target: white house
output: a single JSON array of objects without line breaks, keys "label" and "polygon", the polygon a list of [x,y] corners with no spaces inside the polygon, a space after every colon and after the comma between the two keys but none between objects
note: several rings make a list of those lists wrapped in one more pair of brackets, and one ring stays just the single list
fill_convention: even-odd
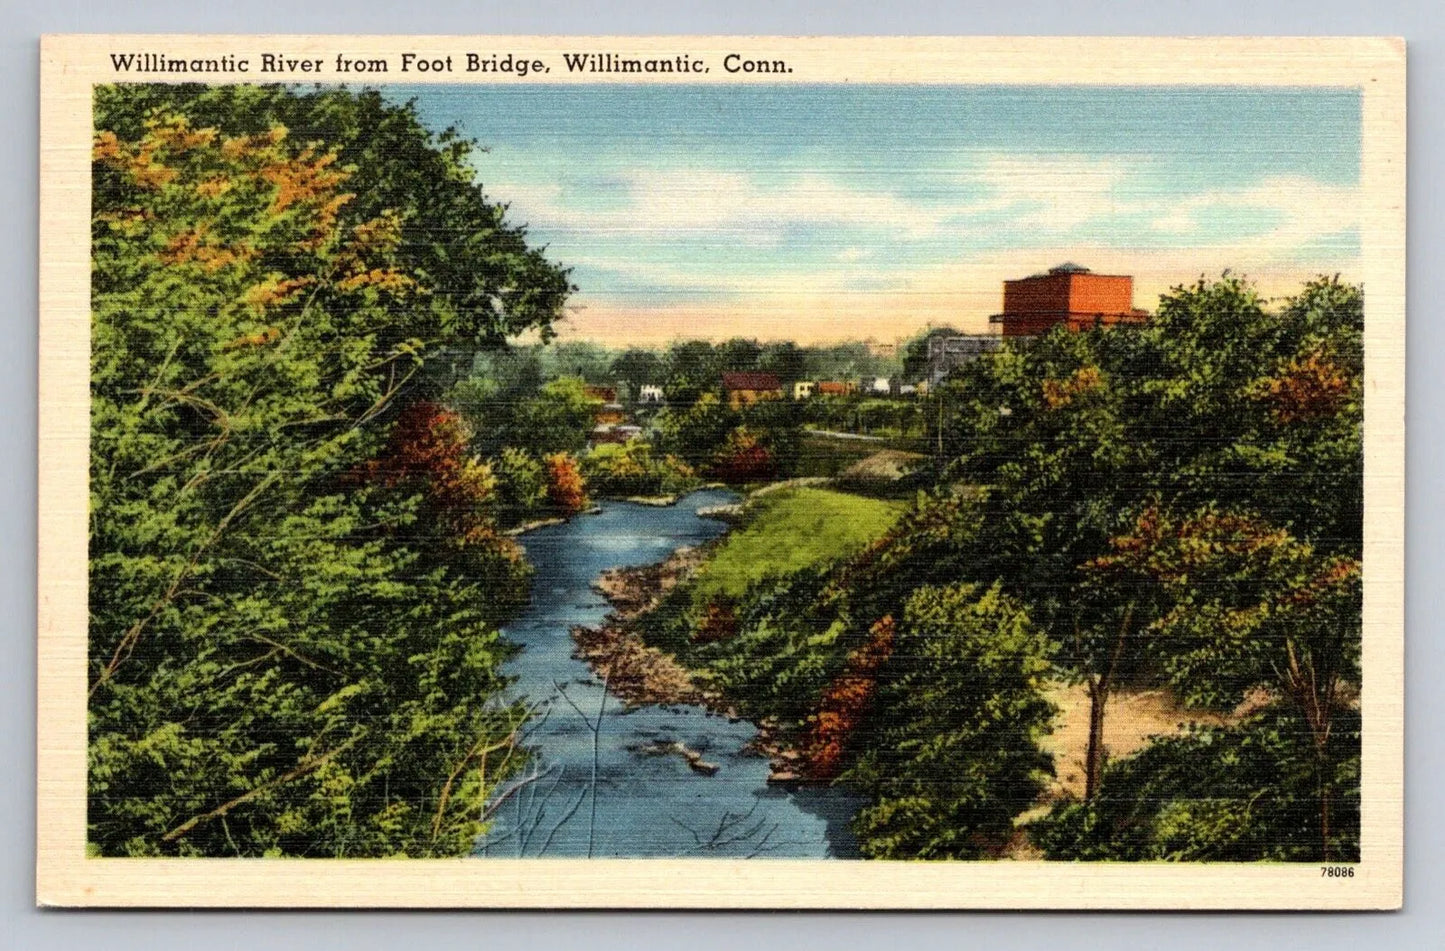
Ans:
[{"label": "white house", "polygon": [[816,383],[813,381],[796,381],[793,386],[793,400],[803,400],[811,398],[814,394]]},{"label": "white house", "polygon": [[640,387],[639,394],[639,403],[661,403],[664,399],[663,388],[659,385],[649,385],[645,384]]}]

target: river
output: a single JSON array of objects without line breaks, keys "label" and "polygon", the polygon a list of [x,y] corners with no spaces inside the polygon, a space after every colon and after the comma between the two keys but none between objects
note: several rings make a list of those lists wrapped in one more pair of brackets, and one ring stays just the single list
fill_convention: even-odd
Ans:
[{"label": "river", "polygon": [[[642,706],[629,711],[573,653],[572,625],[596,626],[610,607],[590,586],[605,569],[659,562],[679,547],[700,545],[726,531],[724,523],[697,515],[700,509],[736,501],[737,496],[724,490],[701,490],[666,508],[606,501],[599,512],[529,532],[520,539],[537,571],[531,606],[504,631],[523,650],[506,665],[514,695],[541,706],[524,742],[537,754],[528,775],[537,777],[507,796],[493,816],[493,827],[477,848],[486,857],[856,857],[856,845],[846,825],[859,803],[841,789],[807,788],[790,791],[767,785],[769,761],[744,749],[758,731],[748,721],[734,722],[697,706]],[[680,742],[719,768],[713,776],[694,771],[681,755],[656,753],[657,747]]]}]

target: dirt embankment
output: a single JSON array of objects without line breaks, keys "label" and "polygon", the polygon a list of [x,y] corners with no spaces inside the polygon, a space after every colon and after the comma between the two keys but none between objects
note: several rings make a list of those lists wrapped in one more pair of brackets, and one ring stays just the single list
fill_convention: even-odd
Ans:
[{"label": "dirt embankment", "polygon": [[[1191,726],[1230,726],[1259,707],[1267,698],[1251,696],[1238,710],[1227,713],[1185,708],[1167,691],[1157,690],[1115,690],[1106,704],[1103,741],[1108,759],[1117,760],[1139,752],[1155,737],[1180,735]],[[1055,779],[1046,797],[1050,802],[1063,798],[1081,798],[1085,790],[1085,763],[1088,745],[1090,702],[1087,688],[1082,684],[1052,684],[1046,691],[1047,698],[1059,708],[1051,732],[1040,744],[1054,757]]]}]

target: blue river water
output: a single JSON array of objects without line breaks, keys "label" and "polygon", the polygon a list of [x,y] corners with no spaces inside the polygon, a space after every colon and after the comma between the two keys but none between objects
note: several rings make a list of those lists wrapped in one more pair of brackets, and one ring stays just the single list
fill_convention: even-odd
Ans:
[{"label": "blue river water", "polygon": [[[744,749],[758,731],[747,721],[734,722],[695,706],[640,706],[629,711],[573,653],[571,627],[597,625],[610,607],[590,586],[605,569],[659,562],[679,547],[702,544],[727,530],[722,522],[697,516],[698,510],[737,500],[726,490],[702,490],[666,508],[605,501],[600,512],[532,531],[520,538],[536,571],[531,607],[504,630],[509,639],[523,648],[507,666],[515,695],[540,706],[524,743],[536,754],[525,778],[535,777],[503,798],[476,853],[488,857],[856,857],[856,845],[847,826],[859,803],[840,788],[787,789],[767,786],[768,759]],[[679,742],[719,768],[713,776],[695,771],[681,755],[656,750]]]}]

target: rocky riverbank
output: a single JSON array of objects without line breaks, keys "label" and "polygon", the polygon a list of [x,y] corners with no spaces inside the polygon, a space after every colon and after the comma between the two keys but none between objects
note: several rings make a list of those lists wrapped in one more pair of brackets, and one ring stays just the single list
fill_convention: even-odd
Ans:
[{"label": "rocky riverbank", "polygon": [[[689,670],[671,654],[645,644],[635,628],[636,618],[657,605],[662,597],[697,570],[706,557],[705,549],[684,547],[657,564],[612,569],[603,573],[591,587],[610,602],[613,609],[598,627],[575,626],[570,630],[576,647],[575,656],[587,662],[597,675],[605,678],[610,691],[629,706],[690,704],[700,706],[735,721],[741,719],[739,712],[718,692],[698,686]],[[780,740],[776,724],[767,720],[756,724],[758,732],[748,748],[772,762],[771,784],[791,785],[804,783],[800,754]],[[695,770],[709,774],[688,759]]]},{"label": "rocky riverbank", "polygon": [[679,548],[663,562],[647,566],[618,568],[605,571],[591,587],[608,600],[613,609],[598,627],[575,626],[570,630],[577,649],[575,654],[607,681],[609,690],[630,706],[650,704],[671,705],[679,704],[708,705],[703,691],[694,684],[691,672],[668,653],[646,645],[635,631],[636,617],[657,604],[660,598],[693,572],[704,558],[700,548]]}]

